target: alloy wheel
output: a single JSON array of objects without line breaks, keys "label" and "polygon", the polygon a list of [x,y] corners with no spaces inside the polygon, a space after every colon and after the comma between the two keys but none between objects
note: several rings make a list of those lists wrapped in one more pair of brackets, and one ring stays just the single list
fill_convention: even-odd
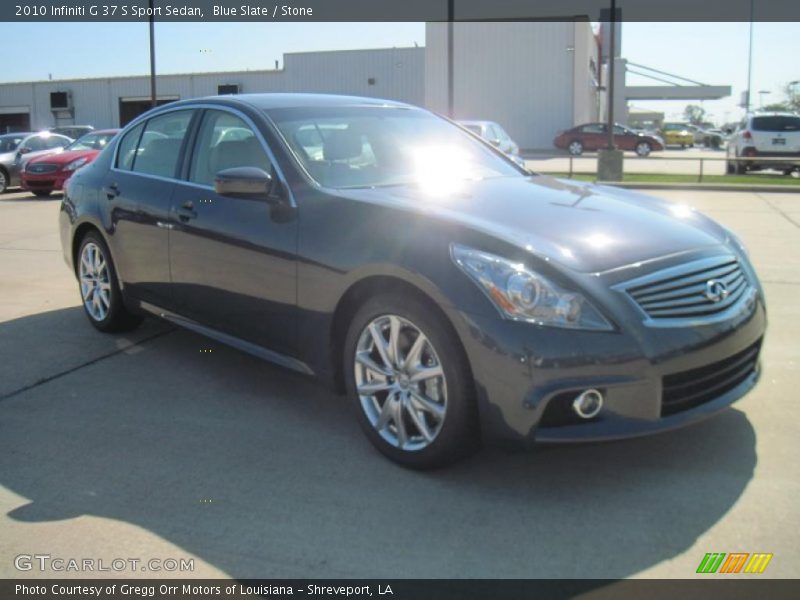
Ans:
[{"label": "alloy wheel", "polygon": [[442,364],[436,351],[429,339],[413,322],[396,315],[382,315],[372,320],[361,332],[356,348],[354,365],[356,389],[362,409],[371,425],[386,442],[404,451],[418,451],[430,446],[441,430],[447,412],[447,388]]},{"label": "alloy wheel", "polygon": [[645,157],[650,154],[650,148],[649,144],[643,142],[638,144],[636,148],[636,152],[638,156]]},{"label": "alloy wheel", "polygon": [[110,308],[111,292],[111,287],[108,264],[101,248],[93,242],[88,242],[83,247],[80,258],[79,275],[81,293],[85,309],[94,321],[103,321],[106,317]]},{"label": "alloy wheel", "polygon": [[577,141],[573,141],[568,148],[570,154],[574,155],[578,155],[582,154],[583,150],[583,145]]},{"label": "alloy wheel", "polygon": [[4,193],[6,190],[8,185],[8,181],[4,171],[0,168],[0,193]]}]

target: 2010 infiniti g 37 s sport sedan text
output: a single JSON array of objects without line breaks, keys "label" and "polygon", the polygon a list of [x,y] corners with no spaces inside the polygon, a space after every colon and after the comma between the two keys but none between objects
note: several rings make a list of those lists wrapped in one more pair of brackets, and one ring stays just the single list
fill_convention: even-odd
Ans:
[{"label": "2010 infiniti g 37 s sport sedan text", "polygon": [[401,464],[421,468],[441,465],[464,455],[482,439],[531,442],[614,439],[660,431],[697,421],[733,403],[751,389],[759,377],[759,353],[766,324],[763,291],[741,243],[730,231],[687,207],[607,187],[567,182],[526,172],[488,144],[453,123],[416,107],[373,99],[315,95],[265,94],[180,101],[152,110],[127,126],[99,156],[69,179],[59,218],[64,257],[74,270],[88,320],[102,332],[136,327],[144,313],[151,313],[290,368],[318,376],[349,395],[368,438],[383,453]]}]

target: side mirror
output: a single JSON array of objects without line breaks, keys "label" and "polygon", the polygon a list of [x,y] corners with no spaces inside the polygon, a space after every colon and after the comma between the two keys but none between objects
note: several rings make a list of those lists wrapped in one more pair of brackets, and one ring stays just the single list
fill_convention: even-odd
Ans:
[{"label": "side mirror", "polygon": [[273,199],[270,195],[272,184],[272,176],[264,170],[257,167],[234,167],[217,172],[215,179],[215,190],[217,194],[224,196],[257,200],[268,200]]},{"label": "side mirror", "polygon": [[18,153],[19,155],[23,155],[28,153],[31,152],[31,148],[27,147],[23,147],[19,149]]}]

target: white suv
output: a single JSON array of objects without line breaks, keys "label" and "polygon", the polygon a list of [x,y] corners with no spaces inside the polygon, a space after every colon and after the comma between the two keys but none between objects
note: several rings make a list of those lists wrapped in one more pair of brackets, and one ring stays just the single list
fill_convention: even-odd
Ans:
[{"label": "white suv", "polygon": [[[748,115],[740,124],[730,139],[727,148],[727,158],[759,158],[759,160],[736,161],[727,160],[727,174],[743,174],[750,170],[757,170],[770,168],[782,171],[787,174],[800,167],[800,116],[790,113],[758,113]],[[797,158],[796,162],[769,161],[770,158]]]}]

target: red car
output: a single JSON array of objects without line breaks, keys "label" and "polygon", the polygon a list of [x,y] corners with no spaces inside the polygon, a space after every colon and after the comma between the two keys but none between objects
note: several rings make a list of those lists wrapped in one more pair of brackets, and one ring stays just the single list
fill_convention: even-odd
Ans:
[{"label": "red car", "polygon": [[[573,155],[580,155],[586,150],[591,151],[607,147],[608,139],[606,123],[589,123],[581,125],[560,133],[554,140],[554,144],[557,148],[566,150]],[[618,149],[636,152],[640,156],[648,156],[651,151],[659,151],[664,149],[664,142],[656,136],[640,133],[618,124],[614,128],[614,142]]]},{"label": "red car", "polygon": [[67,179],[79,168],[93,161],[98,154],[119,131],[119,128],[106,130],[94,131],[83,136],[57,153],[50,154],[32,159],[28,162],[21,174],[21,182],[23,189],[31,191],[37,196],[46,197],[53,191],[62,189]]}]

